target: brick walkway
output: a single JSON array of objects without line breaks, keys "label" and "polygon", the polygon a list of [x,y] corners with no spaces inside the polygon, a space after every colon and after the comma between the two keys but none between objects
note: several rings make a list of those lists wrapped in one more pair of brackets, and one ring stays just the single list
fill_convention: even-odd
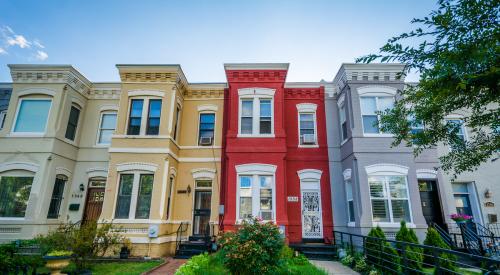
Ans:
[{"label": "brick walkway", "polygon": [[179,267],[187,261],[188,260],[182,259],[174,259],[170,257],[165,259],[165,264],[164,264],[153,270],[148,272],[144,273],[144,275],[173,275]]}]

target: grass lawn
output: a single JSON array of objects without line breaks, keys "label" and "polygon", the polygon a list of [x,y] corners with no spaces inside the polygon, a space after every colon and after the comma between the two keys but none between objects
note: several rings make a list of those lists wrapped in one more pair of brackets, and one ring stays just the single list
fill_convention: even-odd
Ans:
[{"label": "grass lawn", "polygon": [[[458,273],[466,275],[479,275],[483,273],[478,269],[475,271],[470,269],[460,268],[458,270]],[[424,272],[427,274],[434,274],[434,268],[423,268],[423,272]]]},{"label": "grass lawn", "polygon": [[[115,262],[97,263],[93,263],[90,268],[93,275],[110,275],[114,274],[127,275],[133,275],[140,274],[149,270],[163,263],[163,260],[150,260],[152,261],[140,262]],[[73,262],[62,272],[67,272],[75,269]],[[49,272],[49,270],[44,267],[37,269],[37,272]]]}]

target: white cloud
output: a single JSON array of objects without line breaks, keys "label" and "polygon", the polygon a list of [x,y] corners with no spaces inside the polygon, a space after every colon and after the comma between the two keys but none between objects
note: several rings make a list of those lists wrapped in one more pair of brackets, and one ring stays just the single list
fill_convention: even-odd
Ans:
[{"label": "white cloud", "polygon": [[39,48],[43,49],[46,47],[37,39],[36,38],[33,42],[34,45]]},{"label": "white cloud", "polygon": [[48,58],[48,54],[46,52],[39,50],[38,50],[36,55],[35,58],[42,61],[46,60]]},{"label": "white cloud", "polygon": [[8,37],[7,42],[10,46],[18,45],[21,48],[30,48],[31,44],[24,36],[20,35],[14,35],[14,37]]},{"label": "white cloud", "polygon": [[0,54],[7,54],[7,52],[5,51],[6,50],[0,47]]}]

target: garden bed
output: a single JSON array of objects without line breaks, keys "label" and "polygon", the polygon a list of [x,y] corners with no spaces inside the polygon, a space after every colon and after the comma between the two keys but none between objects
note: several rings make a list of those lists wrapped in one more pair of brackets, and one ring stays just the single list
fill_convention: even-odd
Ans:
[{"label": "garden bed", "polygon": [[[98,261],[100,262],[93,261],[90,265],[89,269],[92,273],[92,275],[112,275],[117,274],[132,275],[141,274],[154,268],[160,265],[165,261],[160,259],[159,260],[139,261],[116,261],[112,262],[106,261]],[[67,268],[63,269],[63,273],[74,274],[73,272],[76,270],[75,264],[71,263]],[[37,269],[37,273],[41,273],[48,274],[49,270],[44,267]]]}]

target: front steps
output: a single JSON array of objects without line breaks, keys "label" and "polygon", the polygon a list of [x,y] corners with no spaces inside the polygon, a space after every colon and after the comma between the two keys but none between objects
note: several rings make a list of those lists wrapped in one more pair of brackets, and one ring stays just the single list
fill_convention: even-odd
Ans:
[{"label": "front steps", "polygon": [[289,247],[301,253],[309,259],[318,260],[333,260],[336,256],[336,249],[335,245],[323,243],[325,242],[321,238],[321,242],[311,241],[309,240],[305,243],[293,243],[289,244]]},{"label": "front steps", "polygon": [[210,243],[205,242],[205,237],[191,236],[190,236],[188,241],[184,242],[183,242],[179,245],[179,249],[177,250],[175,255],[174,258],[179,259],[188,259],[192,257],[193,256],[201,254],[205,252],[208,252],[210,247]]}]

